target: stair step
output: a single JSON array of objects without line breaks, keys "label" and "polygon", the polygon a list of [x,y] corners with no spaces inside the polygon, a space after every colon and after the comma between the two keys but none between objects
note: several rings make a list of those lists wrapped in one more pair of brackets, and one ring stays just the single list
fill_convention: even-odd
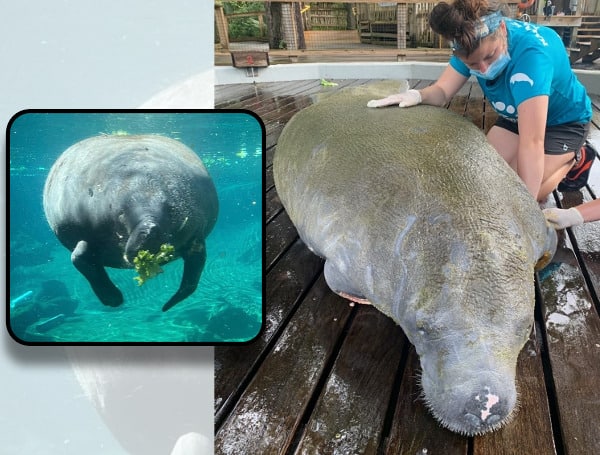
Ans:
[{"label": "stair step", "polygon": [[597,59],[600,58],[600,50],[596,48],[596,50],[583,56],[582,58],[582,62],[585,63],[591,63]]}]

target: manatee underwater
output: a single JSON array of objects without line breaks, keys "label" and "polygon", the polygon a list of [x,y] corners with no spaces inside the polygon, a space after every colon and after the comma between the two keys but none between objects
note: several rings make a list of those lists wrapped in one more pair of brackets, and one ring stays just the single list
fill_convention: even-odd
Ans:
[{"label": "manatee underwater", "polygon": [[340,90],[297,113],[285,127],[279,139],[273,165],[276,190],[300,237],[315,254],[325,258],[324,277],[332,291],[358,302],[367,301],[399,324],[418,353],[422,370],[421,383],[425,403],[440,424],[457,433],[475,435],[494,430],[511,420],[518,398],[515,383],[517,356],[528,339],[534,320],[534,269],[549,262],[556,247],[556,233],[547,225],[538,205],[521,181],[486,140],[484,134],[471,121],[443,108],[428,106],[375,109],[366,107],[369,100],[386,97],[397,89],[400,82],[388,82]]},{"label": "manatee underwater", "polygon": [[49,225],[62,244],[71,251],[71,260],[76,268],[89,282],[95,294],[104,305],[117,306],[123,303],[123,294],[110,279],[104,267],[132,268],[148,257],[151,262],[141,262],[139,284],[161,271],[160,265],[181,257],[184,262],[183,273],[179,289],[164,305],[162,310],[166,311],[193,293],[197,287],[206,259],[205,239],[214,227],[218,212],[218,202],[214,184],[200,158],[190,149],[179,141],[158,135],[102,135],[83,140],[66,149],[53,165],[46,180],[43,195],[43,207]]}]

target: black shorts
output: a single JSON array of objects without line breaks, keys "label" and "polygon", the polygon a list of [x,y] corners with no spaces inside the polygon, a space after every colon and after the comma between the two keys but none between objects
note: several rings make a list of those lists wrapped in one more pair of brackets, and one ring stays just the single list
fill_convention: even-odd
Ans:
[{"label": "black shorts", "polygon": [[[587,137],[590,127],[590,123],[585,124],[579,123],[564,124],[546,127],[544,147],[545,154],[552,155],[559,155],[572,152],[577,153],[583,145]],[[518,135],[518,124],[503,117],[500,115],[494,125],[512,132]]]}]

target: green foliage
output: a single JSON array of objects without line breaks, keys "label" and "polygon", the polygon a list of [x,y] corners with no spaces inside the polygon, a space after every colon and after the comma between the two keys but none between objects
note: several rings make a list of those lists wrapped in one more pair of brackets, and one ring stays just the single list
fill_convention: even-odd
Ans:
[{"label": "green foliage", "polygon": [[140,250],[134,260],[134,267],[140,276],[134,277],[140,287],[145,281],[156,276],[163,271],[160,266],[172,260],[174,256],[174,247],[169,244],[162,244],[158,253],[154,254],[151,253],[147,250]]},{"label": "green foliage", "polygon": [[256,12],[264,12],[264,2],[251,2],[238,1],[234,2],[223,2],[224,13],[228,16],[229,30],[229,37],[234,40],[242,38],[254,38],[266,36],[266,28],[263,24],[262,30],[257,16],[241,17],[235,17],[236,14],[240,14]]},{"label": "green foliage", "polygon": [[242,18],[232,19],[229,22],[229,35],[231,39],[236,39],[248,37],[258,37],[262,35],[259,25],[259,21],[253,18],[247,17]]},{"label": "green foliage", "polygon": [[232,2],[224,2],[223,6],[225,14],[245,13],[249,12],[264,11],[264,2],[255,2],[237,1]]}]

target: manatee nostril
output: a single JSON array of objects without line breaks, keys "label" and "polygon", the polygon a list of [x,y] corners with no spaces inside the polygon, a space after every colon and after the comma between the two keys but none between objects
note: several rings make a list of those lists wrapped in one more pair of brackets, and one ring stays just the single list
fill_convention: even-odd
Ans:
[{"label": "manatee nostril", "polygon": [[479,417],[475,415],[470,413],[465,413],[464,418],[466,422],[470,427],[474,428],[478,428],[480,427],[482,423]]}]

